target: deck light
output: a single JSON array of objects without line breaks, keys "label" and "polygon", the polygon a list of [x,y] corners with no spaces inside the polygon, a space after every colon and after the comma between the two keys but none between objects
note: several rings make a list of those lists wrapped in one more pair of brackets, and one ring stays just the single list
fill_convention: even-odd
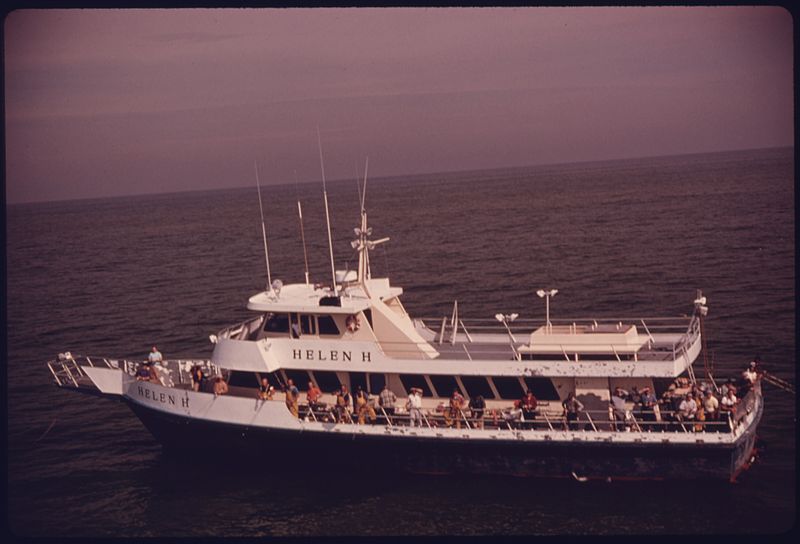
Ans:
[{"label": "deck light", "polygon": [[549,299],[554,296],[558,293],[558,289],[553,289],[545,290],[541,289],[536,292],[539,297],[546,299],[546,320],[547,330],[550,331],[552,326],[550,321],[549,314]]}]

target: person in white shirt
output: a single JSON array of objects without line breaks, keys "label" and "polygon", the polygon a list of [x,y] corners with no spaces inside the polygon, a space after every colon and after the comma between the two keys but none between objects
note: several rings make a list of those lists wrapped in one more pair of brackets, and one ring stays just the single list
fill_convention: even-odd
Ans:
[{"label": "person in white shirt", "polygon": [[422,426],[421,407],[421,390],[417,388],[411,388],[410,394],[406,405],[409,411],[410,421],[410,426]]}]

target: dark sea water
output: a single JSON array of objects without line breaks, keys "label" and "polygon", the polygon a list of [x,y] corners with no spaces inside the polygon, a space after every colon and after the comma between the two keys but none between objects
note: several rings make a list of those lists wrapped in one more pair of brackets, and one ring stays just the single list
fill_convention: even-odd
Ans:
[{"label": "dark sea water", "polygon": [[[381,459],[363,459],[363,470],[329,473],[308,463],[277,467],[266,454],[262,463],[244,464],[167,456],[124,404],[57,390],[44,363],[64,349],[86,355],[143,358],[154,343],[168,357],[209,357],[211,350],[207,335],[247,317],[245,299],[265,286],[264,260],[256,188],[8,206],[7,261],[8,524],[17,536],[511,535],[680,534],[783,533],[795,525],[795,398],[765,384],[766,410],[759,431],[760,460],[735,483],[638,482],[586,483],[506,477],[414,476],[384,472]],[[449,315],[455,298],[464,317],[489,317],[500,312],[541,319],[545,310],[536,289],[559,288],[550,308],[553,317],[678,315],[691,312],[696,289],[703,289],[711,310],[705,327],[718,374],[737,373],[758,353],[771,373],[795,383],[795,234],[793,149],[742,152],[370,180],[367,203],[375,238],[390,236],[391,241],[372,252],[373,276],[389,274],[394,284],[405,287],[405,307],[415,316]],[[295,200],[302,199],[312,279],[327,281],[330,275],[320,183],[263,187],[273,277],[288,282],[303,281],[303,257]],[[348,243],[359,218],[355,180],[328,184],[337,268],[357,265]]]}]

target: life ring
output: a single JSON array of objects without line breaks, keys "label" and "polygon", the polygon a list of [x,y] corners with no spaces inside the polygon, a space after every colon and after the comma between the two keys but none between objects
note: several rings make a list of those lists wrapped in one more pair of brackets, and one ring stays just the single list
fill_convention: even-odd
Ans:
[{"label": "life ring", "polygon": [[357,331],[360,327],[360,321],[357,315],[350,315],[346,320],[346,325],[347,329],[350,333]]}]

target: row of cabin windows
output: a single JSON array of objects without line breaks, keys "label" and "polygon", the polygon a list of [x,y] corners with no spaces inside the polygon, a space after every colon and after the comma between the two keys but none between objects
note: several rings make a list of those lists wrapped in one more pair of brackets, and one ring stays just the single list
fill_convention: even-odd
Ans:
[{"label": "row of cabin windows", "polygon": [[267,313],[264,322],[263,331],[270,333],[288,333],[292,331],[294,337],[301,335],[321,335],[340,336],[340,331],[335,321],[331,315],[322,315],[274,313]]},{"label": "row of cabin windows", "polygon": [[[521,353],[521,360],[557,361],[566,359],[563,353],[543,354]],[[618,361],[617,355],[613,354],[594,354],[582,353],[577,355],[579,360],[594,361]],[[628,360],[634,360],[634,354],[619,354],[619,360],[625,361]],[[577,357],[575,353],[567,354],[570,361],[575,361]]]},{"label": "row of cabin windows", "polygon": [[[492,381],[500,399],[519,399],[530,389],[539,400],[559,400],[559,396],[550,378],[523,377],[523,383],[516,377],[492,377]],[[307,370],[286,369],[266,374],[258,374],[240,371],[232,371],[229,384],[233,386],[246,387],[258,387],[260,379],[266,377],[271,385],[279,389],[285,385],[287,379],[291,379],[300,391],[307,391],[311,376]],[[454,375],[429,375],[430,381],[435,391],[435,395],[424,375],[400,374],[399,378],[407,392],[413,387],[421,388],[425,397],[449,398],[455,389],[461,392]],[[378,395],[386,382],[386,374],[380,373],[349,372],[350,390],[354,391],[359,387],[372,394]],[[480,395],[487,399],[496,398],[487,378],[482,376],[461,376],[460,379],[469,398]],[[341,383],[336,372],[315,370],[313,375],[319,388],[326,393],[331,393],[340,389]]]}]

